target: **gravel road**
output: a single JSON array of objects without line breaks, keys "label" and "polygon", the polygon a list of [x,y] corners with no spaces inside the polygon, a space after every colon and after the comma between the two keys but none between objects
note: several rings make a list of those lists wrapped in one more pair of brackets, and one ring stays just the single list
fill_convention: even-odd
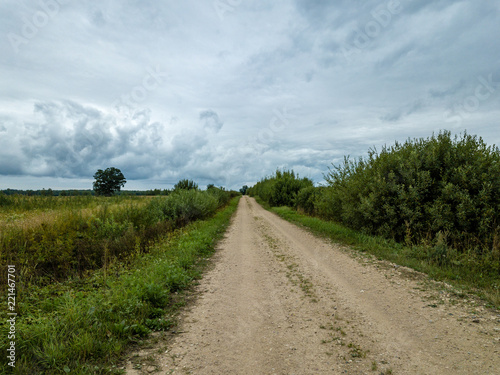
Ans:
[{"label": "gravel road", "polygon": [[360,255],[349,249],[319,238],[263,209],[253,198],[244,196],[229,228],[214,257],[214,266],[204,276],[197,288],[197,299],[181,314],[179,331],[169,341],[167,349],[158,354],[158,347],[138,354],[156,357],[156,365],[133,370],[129,364],[127,373],[196,374],[256,374],[433,374],[500,374],[500,315],[474,299],[457,296],[449,286],[432,282],[424,275],[408,269]]}]

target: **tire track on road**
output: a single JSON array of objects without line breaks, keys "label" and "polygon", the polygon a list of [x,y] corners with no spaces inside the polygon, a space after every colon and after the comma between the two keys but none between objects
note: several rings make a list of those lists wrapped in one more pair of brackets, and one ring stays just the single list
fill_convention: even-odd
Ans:
[{"label": "tire track on road", "polygon": [[[500,365],[498,323],[493,314],[483,313],[484,323],[474,325],[457,319],[467,313],[466,306],[441,306],[431,309],[427,300],[429,293],[420,290],[422,275],[410,270],[384,266],[381,262],[355,259],[345,249],[321,239],[265,210],[252,198],[244,196],[223,241],[218,246],[213,268],[205,274],[199,285],[197,300],[182,313],[179,333],[170,342],[168,352],[158,356],[162,374],[378,374],[496,374]],[[129,374],[141,373],[130,369]]]}]

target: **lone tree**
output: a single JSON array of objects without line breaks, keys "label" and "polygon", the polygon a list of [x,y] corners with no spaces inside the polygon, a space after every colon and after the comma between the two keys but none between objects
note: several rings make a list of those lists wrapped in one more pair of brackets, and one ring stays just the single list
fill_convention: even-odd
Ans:
[{"label": "lone tree", "polygon": [[112,196],[116,191],[120,191],[120,188],[124,186],[126,182],[126,180],[123,174],[118,168],[111,167],[104,170],[98,169],[94,176],[95,180],[93,184],[93,189],[97,195]]}]

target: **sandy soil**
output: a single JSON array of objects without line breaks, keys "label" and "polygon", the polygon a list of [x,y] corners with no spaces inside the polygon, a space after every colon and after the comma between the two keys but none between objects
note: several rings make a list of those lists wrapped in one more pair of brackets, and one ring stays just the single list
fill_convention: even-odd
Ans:
[{"label": "sandy soil", "polygon": [[[476,301],[456,296],[447,285],[429,282],[425,276],[411,270],[371,259],[317,237],[263,209],[251,198],[245,196],[240,201],[237,213],[215,256],[215,266],[201,279],[196,300],[182,313],[180,326],[165,347],[158,344],[140,352],[128,363],[127,374],[157,373],[168,374],[410,374],[500,374],[500,316],[498,311],[491,311]],[[153,356],[155,360],[153,365],[146,364]]]}]

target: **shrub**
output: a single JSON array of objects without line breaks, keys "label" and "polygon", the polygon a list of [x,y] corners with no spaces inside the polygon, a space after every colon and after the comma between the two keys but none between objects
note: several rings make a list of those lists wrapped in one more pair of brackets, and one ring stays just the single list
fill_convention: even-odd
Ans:
[{"label": "shrub", "polygon": [[316,202],[318,198],[320,192],[320,188],[311,186],[304,188],[299,191],[295,200],[295,208],[298,210],[310,215],[315,212]]},{"label": "shrub", "polygon": [[194,220],[207,217],[215,213],[216,210],[219,206],[219,200],[215,195],[208,192],[204,192],[193,189],[189,190],[176,190],[170,195],[168,199],[162,200],[156,202],[159,206],[163,214],[164,219],[168,220],[172,220],[176,222],[180,225],[184,225]]},{"label": "shrub", "polygon": [[0,207],[4,207],[12,205],[12,199],[6,195],[2,193],[0,193]]},{"label": "shrub", "polygon": [[277,170],[273,176],[263,179],[247,191],[252,196],[256,195],[272,206],[287,206],[294,207],[297,195],[301,189],[314,186],[312,180],[305,178],[300,179],[298,175],[295,174],[293,170],[289,171],[284,170],[284,171]]},{"label": "shrub", "polygon": [[219,207],[227,204],[232,197],[234,197],[234,196],[231,191],[228,193],[224,188],[210,187],[211,188],[207,189],[207,193],[213,196],[217,199],[218,205]]},{"label": "shrub", "polygon": [[[476,248],[485,249],[478,252],[490,257],[495,247],[495,234],[499,231],[500,193],[500,152],[495,146],[488,147],[481,138],[467,134],[452,138],[450,132],[445,131],[426,139],[407,140],[404,144],[397,143],[391,147],[384,147],[380,153],[370,150],[367,158],[353,161],[346,158],[343,164],[332,168],[326,176],[329,188],[318,201],[318,210],[321,215],[334,219],[356,229],[414,244],[431,240],[436,244],[434,258],[439,262],[443,262],[443,256],[449,247],[464,252]],[[441,236],[446,232],[446,240]],[[500,259],[495,259],[496,267]]]}]

